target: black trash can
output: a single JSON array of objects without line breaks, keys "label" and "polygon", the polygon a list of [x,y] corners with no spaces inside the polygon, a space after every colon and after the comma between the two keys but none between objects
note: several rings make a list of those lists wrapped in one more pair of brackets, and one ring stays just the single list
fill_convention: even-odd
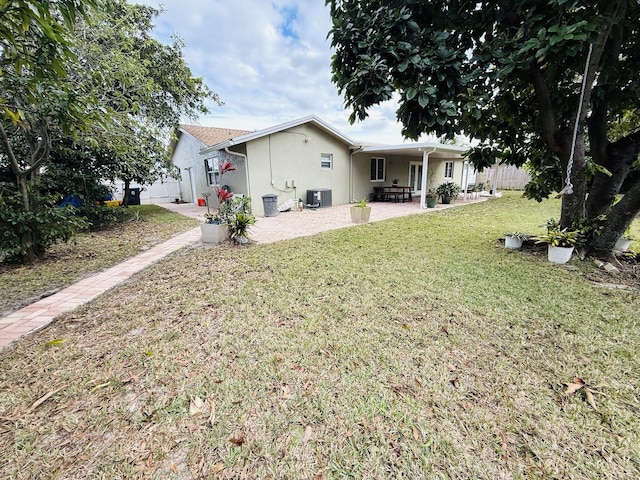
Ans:
[{"label": "black trash can", "polygon": [[277,195],[273,194],[262,195],[262,197],[265,217],[273,217],[278,215],[279,211],[277,207]]},{"label": "black trash can", "polygon": [[129,188],[128,190],[128,194],[129,198],[128,201],[128,205],[140,205],[140,188]]}]

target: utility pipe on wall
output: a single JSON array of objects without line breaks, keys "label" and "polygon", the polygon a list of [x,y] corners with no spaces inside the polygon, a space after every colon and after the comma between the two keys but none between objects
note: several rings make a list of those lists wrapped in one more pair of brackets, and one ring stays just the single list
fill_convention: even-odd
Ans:
[{"label": "utility pipe on wall", "polygon": [[428,166],[429,154],[434,153],[437,149],[437,147],[433,147],[433,150],[429,151],[423,150],[423,166],[421,182],[421,194],[420,198],[421,200],[420,204],[420,208],[427,208],[426,204],[427,182],[427,172]]},{"label": "utility pipe on wall", "polygon": [[240,157],[244,159],[245,163],[245,167],[247,187],[247,191],[246,195],[251,198],[250,185],[250,179],[249,174],[248,159],[247,155],[229,150],[229,147],[224,147],[224,151],[230,155]]}]

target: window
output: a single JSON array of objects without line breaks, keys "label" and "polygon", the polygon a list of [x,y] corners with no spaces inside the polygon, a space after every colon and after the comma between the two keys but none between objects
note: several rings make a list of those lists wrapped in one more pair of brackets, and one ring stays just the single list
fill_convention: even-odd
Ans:
[{"label": "window", "polygon": [[323,153],[322,155],[321,153],[321,168],[324,169],[332,169],[333,161],[332,154],[327,154]]},{"label": "window", "polygon": [[220,174],[218,168],[218,158],[210,158],[205,160],[205,169],[207,177],[207,183],[211,186],[219,185],[220,179]]},{"label": "window", "polygon": [[370,160],[370,180],[373,182],[383,182],[385,178],[385,159],[380,157],[372,157]]},{"label": "window", "polygon": [[445,172],[444,177],[447,178],[453,178],[453,167],[454,163],[452,162],[445,162]]}]

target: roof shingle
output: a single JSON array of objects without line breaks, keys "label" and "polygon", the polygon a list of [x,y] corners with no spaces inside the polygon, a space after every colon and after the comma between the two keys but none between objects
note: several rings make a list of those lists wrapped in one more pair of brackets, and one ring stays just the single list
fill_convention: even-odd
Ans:
[{"label": "roof shingle", "polygon": [[201,142],[206,146],[214,145],[223,142],[232,138],[250,133],[251,131],[224,128],[210,127],[191,125],[181,124],[180,128]]}]

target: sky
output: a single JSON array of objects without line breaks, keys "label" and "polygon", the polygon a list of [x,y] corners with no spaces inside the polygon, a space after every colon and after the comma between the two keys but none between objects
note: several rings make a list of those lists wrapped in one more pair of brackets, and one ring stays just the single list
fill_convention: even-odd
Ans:
[{"label": "sky", "polygon": [[401,134],[401,126],[396,120],[397,101],[391,100],[371,110],[367,120],[350,125],[348,119],[350,112],[343,107],[344,102],[331,80],[330,64],[332,51],[327,35],[331,27],[329,9],[322,0],[129,0],[130,2],[164,7],[164,12],[156,20],[155,37],[163,43],[169,43],[171,34],[178,35],[185,43],[183,54],[194,76],[203,78],[205,82],[224,102],[223,106],[210,105],[211,113],[189,123],[207,126],[251,130],[258,130],[314,114],[333,126],[353,140],[396,144],[405,142]]}]

